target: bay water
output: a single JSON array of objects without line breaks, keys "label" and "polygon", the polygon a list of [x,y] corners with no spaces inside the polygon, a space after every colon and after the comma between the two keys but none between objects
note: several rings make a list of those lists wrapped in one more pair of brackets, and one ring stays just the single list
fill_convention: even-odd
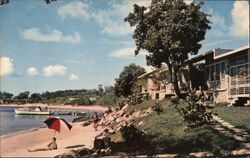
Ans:
[{"label": "bay water", "polygon": [[[16,132],[33,128],[48,127],[42,122],[45,120],[50,116],[46,115],[15,115],[14,108],[16,107],[10,106],[0,106],[0,136]],[[66,115],[62,115],[58,117],[60,117],[63,118],[68,121],[74,121],[72,120],[78,116]],[[86,117],[87,117],[92,114],[90,113],[92,112],[88,112]],[[62,111],[62,109],[59,110]]]}]

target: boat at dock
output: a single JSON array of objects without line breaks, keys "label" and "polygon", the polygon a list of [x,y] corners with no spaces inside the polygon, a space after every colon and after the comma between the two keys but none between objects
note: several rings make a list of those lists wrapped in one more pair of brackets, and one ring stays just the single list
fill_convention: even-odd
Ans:
[{"label": "boat at dock", "polygon": [[41,107],[29,107],[27,108],[15,108],[15,114],[18,115],[50,115],[52,114],[51,111],[50,111],[46,108],[42,109]]}]

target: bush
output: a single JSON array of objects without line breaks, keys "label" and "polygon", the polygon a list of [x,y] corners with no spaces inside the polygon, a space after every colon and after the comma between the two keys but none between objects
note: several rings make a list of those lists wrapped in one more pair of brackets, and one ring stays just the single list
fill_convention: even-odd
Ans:
[{"label": "bush", "polygon": [[157,112],[158,115],[163,112],[163,107],[159,104],[156,103],[155,106],[152,107],[152,109],[156,112]]},{"label": "bush", "polygon": [[106,93],[102,96],[98,98],[97,99],[97,104],[104,105],[115,105],[120,99],[119,98],[115,96],[113,92],[108,92],[110,93]]},{"label": "bush", "polygon": [[134,146],[142,143],[144,135],[144,132],[140,131],[136,126],[131,124],[132,125],[127,126],[123,126],[121,129],[121,134],[124,141],[126,145],[130,146]]},{"label": "bush", "polygon": [[196,93],[194,89],[192,92],[191,90],[189,97],[187,98],[188,106],[180,108],[181,107],[176,107],[183,118],[185,123],[186,123],[189,128],[195,128],[200,127],[211,122],[213,118],[213,113],[207,110],[207,107],[203,104],[202,100],[203,98],[202,94],[198,95]]}]

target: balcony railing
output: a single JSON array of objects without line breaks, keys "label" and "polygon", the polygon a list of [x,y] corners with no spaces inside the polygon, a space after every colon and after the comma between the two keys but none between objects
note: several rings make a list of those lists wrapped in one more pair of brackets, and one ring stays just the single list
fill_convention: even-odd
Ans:
[{"label": "balcony railing", "polygon": [[227,84],[225,79],[221,79],[223,80],[211,80],[207,81],[207,85],[209,90],[217,90],[227,88]]}]

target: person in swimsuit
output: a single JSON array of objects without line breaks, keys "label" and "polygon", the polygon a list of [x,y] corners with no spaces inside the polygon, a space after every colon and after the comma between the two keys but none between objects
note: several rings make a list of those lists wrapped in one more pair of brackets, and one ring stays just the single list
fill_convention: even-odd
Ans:
[{"label": "person in swimsuit", "polygon": [[52,139],[52,142],[48,144],[46,148],[40,148],[34,149],[32,150],[28,149],[29,152],[44,151],[52,150],[56,150],[57,148],[56,138],[54,136]]}]

